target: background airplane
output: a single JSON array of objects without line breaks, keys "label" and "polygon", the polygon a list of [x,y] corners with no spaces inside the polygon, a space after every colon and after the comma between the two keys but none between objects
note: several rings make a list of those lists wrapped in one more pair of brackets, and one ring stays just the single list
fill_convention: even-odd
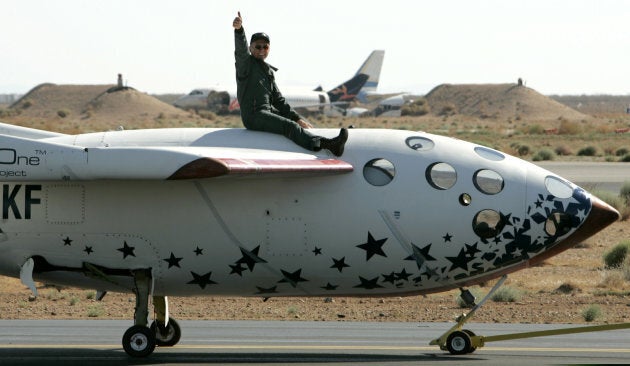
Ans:
[{"label": "background airplane", "polygon": [[[169,316],[167,296],[395,296],[433,293],[478,284],[538,263],[575,245],[617,220],[620,214],[609,205],[570,182],[531,163],[476,144],[421,132],[379,129],[351,129],[342,160],[323,150],[313,154],[280,135],[241,129],[161,129],[115,131],[70,135],[0,124],[0,183],[2,187],[2,221],[0,225],[0,274],[17,277],[36,294],[35,281],[97,290],[100,298],[108,291],[133,293],[136,298],[134,324],[123,334],[122,346],[130,356],[147,357],[157,346],[174,346],[182,336],[178,323]],[[323,136],[336,136],[337,129],[320,129],[313,132]],[[152,296],[156,319],[149,324],[149,300]],[[455,343],[468,333],[458,332]]]}]

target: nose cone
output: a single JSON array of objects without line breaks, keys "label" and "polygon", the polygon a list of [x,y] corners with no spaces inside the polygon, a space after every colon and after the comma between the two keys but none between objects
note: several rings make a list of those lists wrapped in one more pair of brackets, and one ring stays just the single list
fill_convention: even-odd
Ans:
[{"label": "nose cone", "polygon": [[580,227],[556,245],[540,255],[535,257],[530,261],[530,265],[538,263],[578,244],[602,230],[619,219],[620,215],[618,211],[607,203],[592,195],[591,200],[592,206],[590,212]]}]

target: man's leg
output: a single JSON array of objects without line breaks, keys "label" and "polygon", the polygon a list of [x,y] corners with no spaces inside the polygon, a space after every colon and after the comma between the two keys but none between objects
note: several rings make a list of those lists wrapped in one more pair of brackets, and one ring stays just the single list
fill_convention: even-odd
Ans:
[{"label": "man's leg", "polygon": [[313,135],[304,129],[295,122],[283,117],[267,111],[260,111],[255,114],[254,119],[244,126],[249,129],[279,134],[283,135],[293,141],[300,146],[311,151],[318,151],[320,148],[320,137]]}]

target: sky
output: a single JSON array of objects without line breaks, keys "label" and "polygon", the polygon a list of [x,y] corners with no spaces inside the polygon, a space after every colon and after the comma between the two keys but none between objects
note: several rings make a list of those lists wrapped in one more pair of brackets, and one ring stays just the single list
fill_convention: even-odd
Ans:
[{"label": "sky", "polygon": [[186,93],[197,87],[235,86],[232,20],[240,10],[247,35],[263,30],[270,35],[271,45],[268,62],[278,68],[276,79],[279,87],[331,88],[352,77],[373,49],[386,50],[378,90],[383,93],[404,92],[424,94],[440,84],[515,83],[520,76],[528,86],[544,94],[605,94],[630,95],[630,2],[621,0],[482,0],[404,1],[400,0],[352,1],[311,0],[298,1],[126,0],[0,0],[0,93],[24,93],[44,82],[60,84],[114,84],[119,72],[127,85],[151,94]]}]

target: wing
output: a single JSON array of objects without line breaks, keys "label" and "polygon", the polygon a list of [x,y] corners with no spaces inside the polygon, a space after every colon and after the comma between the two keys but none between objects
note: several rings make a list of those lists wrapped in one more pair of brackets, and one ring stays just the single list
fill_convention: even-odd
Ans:
[{"label": "wing", "polygon": [[13,136],[0,135],[0,175],[3,181],[11,181],[104,180],[108,179],[131,180],[159,180],[204,179],[225,176],[253,176],[258,177],[281,174],[290,176],[332,174],[344,173],[353,171],[352,165],[347,162],[318,155],[271,150],[222,147],[184,146],[144,147],[93,147],[89,148]]}]

